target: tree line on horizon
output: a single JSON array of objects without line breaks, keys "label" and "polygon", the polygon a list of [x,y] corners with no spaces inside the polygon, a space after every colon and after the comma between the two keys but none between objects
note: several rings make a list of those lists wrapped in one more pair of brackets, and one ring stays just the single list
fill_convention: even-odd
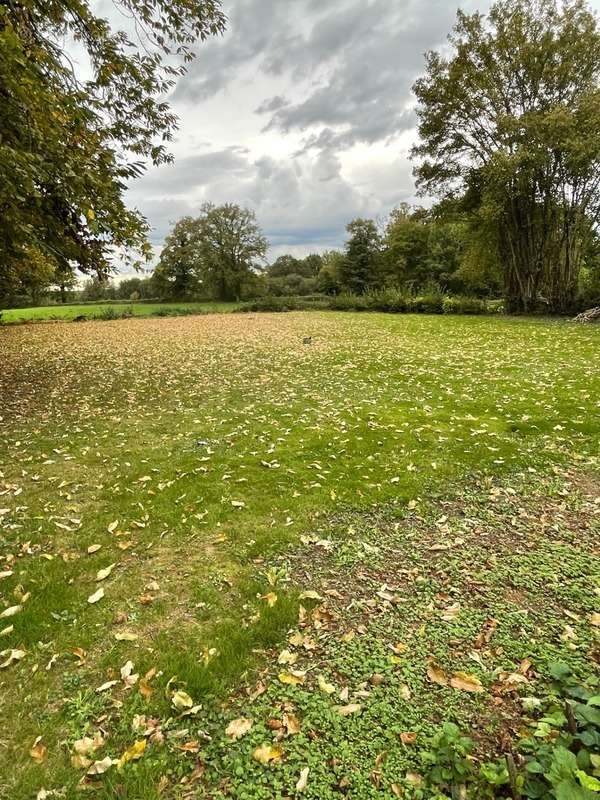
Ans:
[{"label": "tree line on horizon", "polygon": [[[600,138],[600,30],[597,18],[584,0],[497,0],[487,14],[458,12],[448,54],[428,52],[423,76],[414,83],[419,139],[412,152],[418,192],[437,201],[431,210],[400,206],[384,224],[359,218],[348,223],[345,249],[299,259],[285,255],[266,267],[267,242],[253,212],[234,203],[202,206],[198,217],[179,220],[170,232],[151,280],[131,293],[152,290],[162,298],[212,297],[227,301],[247,296],[348,292],[359,295],[391,287],[418,292],[431,285],[448,292],[482,296],[503,296],[507,311],[567,313],[582,304],[599,302]],[[147,31],[150,52],[96,16],[89,0],[30,1],[0,6],[0,92],[3,108],[0,126],[0,296],[9,300],[23,293],[38,299],[51,284],[63,300],[74,290],[79,272],[92,278],[83,291],[108,291],[115,262],[127,258],[134,267],[151,258],[146,220],[124,204],[125,183],[141,174],[148,163],[165,164],[177,121],[162,98],[184,71],[196,43],[224,31],[225,21],[218,0],[128,0],[129,10]],[[82,84],[69,65],[63,42],[68,37],[79,39],[90,56],[93,78]],[[182,63],[177,68],[169,58],[176,50]]]}]

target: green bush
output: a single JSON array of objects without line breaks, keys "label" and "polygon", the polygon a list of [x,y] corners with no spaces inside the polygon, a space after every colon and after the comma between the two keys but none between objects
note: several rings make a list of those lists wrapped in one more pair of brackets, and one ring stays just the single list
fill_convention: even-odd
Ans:
[{"label": "green bush", "polygon": [[443,301],[443,314],[483,314],[487,312],[487,305],[485,300],[479,298],[462,296],[456,297],[445,297]]}]

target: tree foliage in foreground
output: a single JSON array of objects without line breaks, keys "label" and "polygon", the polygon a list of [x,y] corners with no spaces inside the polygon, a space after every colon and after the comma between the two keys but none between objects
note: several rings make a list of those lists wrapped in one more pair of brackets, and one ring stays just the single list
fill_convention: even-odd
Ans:
[{"label": "tree foliage in foreground", "polygon": [[[136,41],[125,32],[112,30],[108,21],[95,14],[92,0],[17,0],[0,4],[0,256],[0,294],[8,294],[19,281],[34,249],[59,274],[72,272],[73,265],[85,272],[109,273],[111,251],[136,251],[143,256],[148,253],[146,222],[138,212],[127,209],[123,197],[127,181],[140,175],[146,163],[160,164],[170,160],[167,148],[177,121],[163,98],[193,56],[192,44],[225,29],[219,0],[114,0],[114,6],[136,31]],[[76,73],[65,49],[65,41],[72,41],[85,50],[89,63],[90,77],[83,81]]]},{"label": "tree foliage in foreground", "polygon": [[494,249],[504,269],[505,290],[510,310],[533,311],[541,294],[552,311],[566,311],[573,302],[581,266],[600,214],[600,36],[597,19],[582,0],[498,0],[487,15],[460,13],[450,41],[454,51],[449,59],[436,52],[428,54],[426,75],[414,85],[419,104],[421,144],[413,150],[421,162],[416,171],[421,190],[449,199],[464,195],[465,206]]}]

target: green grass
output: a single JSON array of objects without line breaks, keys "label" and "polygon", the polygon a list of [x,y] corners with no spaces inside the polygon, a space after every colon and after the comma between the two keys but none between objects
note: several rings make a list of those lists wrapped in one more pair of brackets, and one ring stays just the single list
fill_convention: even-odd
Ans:
[{"label": "green grass", "polygon": [[136,317],[171,316],[211,313],[220,313],[234,310],[239,305],[234,303],[222,303],[214,301],[197,303],[189,302],[159,303],[113,303],[88,303],[77,305],[58,305],[0,310],[2,324],[19,324],[31,322],[64,321],[71,321],[77,317],[85,316],[87,320],[109,318],[116,316],[130,315]]},{"label": "green grass", "polygon": [[[24,650],[25,657],[0,672],[0,797],[25,800],[44,787],[76,798],[83,773],[69,763],[74,740],[100,729],[107,742],[94,758],[118,757],[142,735],[133,728],[135,714],[158,720],[165,740],[152,742],[143,758],[97,780],[96,798],[182,797],[193,790],[221,798],[226,777],[238,799],[288,796],[301,763],[310,759],[317,775],[306,796],[328,798],[333,779],[325,764],[337,751],[356,782],[353,797],[372,797],[373,747],[391,748],[396,778],[415,761],[397,746],[397,731],[422,720],[423,736],[434,728],[435,713],[495,725],[479,694],[469,703],[449,690],[433,698],[423,678],[429,656],[446,669],[476,670],[489,686],[494,666],[510,666],[533,646],[541,664],[564,651],[583,672],[583,661],[559,637],[563,606],[583,619],[594,609],[596,569],[586,533],[577,552],[573,531],[549,535],[547,522],[521,540],[505,533],[518,527],[522,508],[511,505],[501,515],[489,495],[494,485],[523,485],[523,509],[528,502],[527,479],[553,497],[565,488],[551,477],[576,459],[589,464],[598,456],[600,378],[597,367],[600,330],[556,321],[305,313],[282,315],[220,315],[68,325],[9,327],[0,330],[3,368],[0,374],[0,574],[0,610],[18,604],[23,608],[0,625],[15,627],[0,639],[1,648]],[[296,621],[300,602],[311,612],[319,600],[299,600],[303,590],[317,590],[341,622],[311,630],[320,647],[300,655],[311,671],[306,686],[286,688],[277,682],[277,650]],[[314,690],[314,675],[323,672],[339,689],[348,685],[351,697],[374,670],[389,673],[388,689],[359,717],[340,722],[329,698]],[[264,723],[288,701],[311,721],[287,748],[286,762],[267,769],[251,759],[251,748],[274,736]],[[495,611],[506,620],[499,629],[501,652],[473,666],[465,643]],[[370,603],[383,582],[405,597],[391,615],[369,614]],[[124,687],[119,670],[130,659],[140,676],[153,669],[150,697]],[[234,746],[224,740],[225,721],[248,714],[258,721],[252,733]],[[456,595],[469,612],[452,623],[426,624],[436,604],[451,605]],[[193,718],[180,718],[169,702],[174,688],[185,690],[204,709]],[[433,529],[443,542],[468,537],[468,546],[437,553],[427,548]],[[398,673],[388,644],[409,639],[412,654]],[[239,690],[262,679],[267,691],[251,702]],[[40,766],[28,754],[39,735],[49,752]],[[365,627],[358,640],[339,647],[344,627]],[[520,593],[532,593],[529,617],[519,615]],[[186,785],[200,759],[206,776]],[[113,571],[103,582],[95,581],[96,572],[113,563]],[[101,585],[106,596],[93,606],[86,601]],[[589,652],[591,632],[583,624],[579,636]],[[410,708],[399,692],[404,683],[411,686]],[[113,679],[118,683],[100,695],[94,689]],[[476,532],[488,525],[498,532],[488,538]],[[114,638],[124,631],[137,635],[133,642]],[[197,740],[197,753],[178,748]],[[72,652],[85,650],[84,664]],[[501,587],[513,586],[508,600]]]}]

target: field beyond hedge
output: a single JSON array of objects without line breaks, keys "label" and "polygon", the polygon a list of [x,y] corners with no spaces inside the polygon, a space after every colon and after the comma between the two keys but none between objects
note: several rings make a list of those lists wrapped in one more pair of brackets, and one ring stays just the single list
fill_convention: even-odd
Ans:
[{"label": "field beyond hedge", "polygon": [[[0,328],[0,678],[0,797],[21,800],[90,796],[136,800],[203,797],[254,800],[300,796],[316,799],[421,797],[422,755],[441,722],[453,720],[476,739],[476,759],[486,760],[510,748],[527,724],[519,697],[544,692],[552,661],[565,661],[582,681],[598,672],[600,599],[598,442],[600,437],[600,329],[555,321],[500,318],[302,312],[285,314],[238,314]],[[522,675],[509,689],[496,690],[506,675]]]},{"label": "field beyond hedge", "polygon": [[232,311],[236,308],[238,304],[221,302],[175,302],[171,303],[131,302],[106,302],[41,306],[26,308],[14,308],[1,311],[1,317],[0,321],[4,324],[14,324],[32,322],[71,321],[78,317],[84,317],[88,320],[92,320],[125,316],[141,317],[164,316],[174,316]]}]

